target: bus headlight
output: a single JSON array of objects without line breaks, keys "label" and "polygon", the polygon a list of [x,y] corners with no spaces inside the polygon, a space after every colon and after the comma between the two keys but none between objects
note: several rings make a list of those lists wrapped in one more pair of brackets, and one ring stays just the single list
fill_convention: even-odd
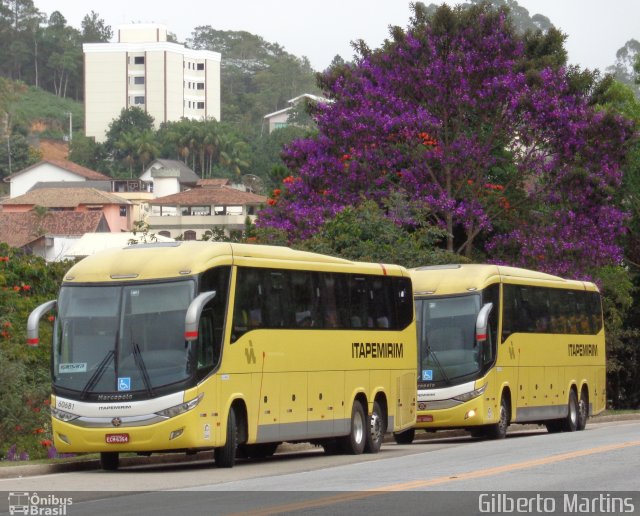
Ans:
[{"label": "bus headlight", "polygon": [[482,395],[486,389],[487,383],[481,387],[472,391],[453,398],[454,399],[461,402],[466,402],[478,397]]},{"label": "bus headlight", "polygon": [[203,392],[199,396],[192,400],[157,412],[155,414],[162,417],[171,418],[175,417],[193,409],[198,405],[203,397]]},{"label": "bus headlight", "polygon": [[66,422],[72,421],[78,418],[79,416],[59,409],[55,407],[51,407],[51,416],[61,421]]}]

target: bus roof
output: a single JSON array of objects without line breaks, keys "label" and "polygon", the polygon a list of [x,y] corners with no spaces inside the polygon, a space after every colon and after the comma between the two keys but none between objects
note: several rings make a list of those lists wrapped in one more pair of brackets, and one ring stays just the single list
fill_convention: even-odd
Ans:
[{"label": "bus roof", "polygon": [[561,287],[584,290],[597,290],[596,286],[592,283],[567,279],[537,271],[514,267],[486,264],[450,264],[415,268],[410,270],[415,295],[446,295],[462,293],[483,289],[491,284],[501,282],[539,286]]},{"label": "bus roof", "polygon": [[359,273],[380,274],[387,274],[395,276],[409,275],[403,267],[393,265],[353,262],[345,259],[278,246],[196,241],[179,241],[134,245],[106,250],[85,258],[73,266],[65,276],[64,283],[84,283],[141,280],[152,280],[184,277],[196,274],[216,265],[229,265],[233,263],[244,265],[255,263],[262,267],[310,269],[345,271],[355,268]]}]

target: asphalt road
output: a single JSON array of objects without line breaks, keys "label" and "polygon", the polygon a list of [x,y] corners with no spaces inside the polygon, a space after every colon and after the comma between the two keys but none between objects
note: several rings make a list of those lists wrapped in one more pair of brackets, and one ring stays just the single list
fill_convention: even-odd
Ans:
[{"label": "asphalt road", "polygon": [[[462,436],[418,441],[411,445],[386,444],[378,455],[326,456],[321,450],[303,446],[288,447],[271,458],[260,461],[240,461],[232,470],[216,469],[207,456],[191,462],[127,466],[116,472],[90,470],[0,479],[0,510],[0,514],[8,513],[11,500],[16,501],[15,493],[30,493],[29,514],[112,514],[116,515],[215,514],[445,514],[451,515],[517,513],[542,514],[640,514],[640,420],[627,420],[588,425],[585,432],[551,434],[539,429],[511,432],[503,441],[481,441]],[[50,511],[34,512],[33,506]]]}]

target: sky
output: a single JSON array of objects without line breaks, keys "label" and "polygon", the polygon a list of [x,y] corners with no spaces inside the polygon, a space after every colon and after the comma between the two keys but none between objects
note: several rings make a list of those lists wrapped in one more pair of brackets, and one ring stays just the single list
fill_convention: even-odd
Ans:
[{"label": "sky", "polygon": [[[406,29],[411,15],[409,0],[326,0],[311,3],[298,0],[233,0],[229,1],[183,0],[34,0],[34,6],[48,15],[57,10],[66,18],[68,24],[79,29],[84,16],[94,10],[115,32],[119,25],[131,23],[162,23],[183,42],[190,37],[194,28],[203,25],[219,30],[243,30],[263,37],[266,41],[280,44],[288,52],[299,57],[306,56],[315,70],[323,71],[337,54],[350,61],[353,56],[352,41],[362,39],[372,48],[378,48],[389,35],[388,26],[398,25]],[[571,65],[578,65],[584,68],[604,70],[615,62],[617,50],[632,38],[640,41],[640,0],[516,0],[531,14],[543,14],[568,37],[565,44]],[[426,4],[443,2],[423,0]],[[457,2],[446,0],[451,6]]]}]

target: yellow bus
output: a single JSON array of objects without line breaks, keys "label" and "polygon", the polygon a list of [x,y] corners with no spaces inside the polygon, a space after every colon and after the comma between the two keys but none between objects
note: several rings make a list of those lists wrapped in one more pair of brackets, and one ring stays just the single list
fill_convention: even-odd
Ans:
[{"label": "yellow bus", "polygon": [[57,299],[41,305],[29,315],[28,343],[37,345],[39,321],[49,311],[56,310],[52,348],[52,427],[54,443],[59,452],[99,452],[103,469],[112,470],[119,468],[119,454],[212,450],[217,467],[233,467],[236,456],[261,457],[273,454],[280,442],[311,442],[324,447],[327,452],[377,453],[387,430],[397,432],[415,425],[416,335],[411,280],[408,271],[400,266],[360,263],[282,247],[186,241],[131,246],[102,252],[79,261],[65,276]]},{"label": "yellow bus", "polygon": [[545,424],[549,432],[583,430],[589,416],[601,412],[606,406],[605,339],[600,296],[596,286],[590,282],[573,281],[542,273],[516,268],[491,265],[448,265],[412,269],[419,347],[418,372],[418,403],[417,422],[415,428],[393,435],[398,443],[412,443],[416,430],[467,429],[476,437],[504,438],[510,423]]}]

